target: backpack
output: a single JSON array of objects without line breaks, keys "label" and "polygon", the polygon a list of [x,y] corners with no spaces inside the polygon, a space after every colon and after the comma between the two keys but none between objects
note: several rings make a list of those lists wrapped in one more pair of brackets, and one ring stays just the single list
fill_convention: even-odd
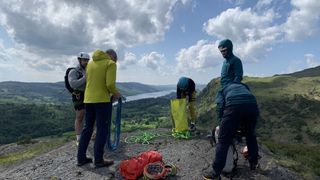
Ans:
[{"label": "backpack", "polygon": [[[224,173],[231,173],[235,171],[237,166],[238,158],[238,154],[237,150],[235,146],[235,144],[234,142],[229,146],[228,151],[225,165],[222,171]],[[217,144],[218,142],[219,126],[217,126],[215,130],[215,140]]]},{"label": "backpack", "polygon": [[[76,69],[75,67],[71,67],[67,69],[64,77],[65,86],[68,91],[72,94],[74,91],[74,90],[70,85],[68,78],[69,73],[72,69]],[[80,73],[78,73],[78,79],[82,78],[84,76]]]},{"label": "backpack", "polygon": [[176,138],[178,138],[189,139],[191,136],[189,129],[188,115],[187,110],[187,102],[186,98],[181,98],[183,99],[173,99],[170,101],[171,111],[171,116],[173,128],[172,131],[172,136]]}]

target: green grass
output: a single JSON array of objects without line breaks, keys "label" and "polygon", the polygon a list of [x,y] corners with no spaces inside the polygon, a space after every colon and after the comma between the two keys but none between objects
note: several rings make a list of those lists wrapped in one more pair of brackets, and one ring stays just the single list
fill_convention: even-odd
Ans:
[{"label": "green grass", "polygon": [[310,146],[312,145],[298,144],[287,144],[268,141],[264,141],[263,144],[265,144],[270,150],[270,151],[274,153],[274,157],[278,160],[281,165],[297,172],[307,179],[315,179],[317,175],[319,178],[320,174],[320,145]]},{"label": "green grass", "polygon": [[75,132],[68,132],[63,134],[59,137],[47,137],[39,138],[39,139],[35,141],[33,140],[31,145],[29,146],[25,149],[21,151],[14,152],[3,156],[0,156],[0,165],[9,165],[29,159],[30,159],[40,154],[42,154],[58,147],[64,144],[68,141],[73,137],[75,136]]}]

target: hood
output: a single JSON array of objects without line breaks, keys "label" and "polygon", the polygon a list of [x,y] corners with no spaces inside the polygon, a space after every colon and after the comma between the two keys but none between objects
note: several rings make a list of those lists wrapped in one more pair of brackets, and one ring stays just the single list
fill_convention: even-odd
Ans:
[{"label": "hood", "polygon": [[228,50],[228,55],[231,55],[233,52],[232,53],[233,49],[233,45],[231,40],[227,39],[223,40],[219,43],[218,48],[227,48]]},{"label": "hood", "polygon": [[101,50],[97,50],[93,53],[92,58],[93,61],[98,61],[102,60],[111,59],[109,55],[103,51]]}]

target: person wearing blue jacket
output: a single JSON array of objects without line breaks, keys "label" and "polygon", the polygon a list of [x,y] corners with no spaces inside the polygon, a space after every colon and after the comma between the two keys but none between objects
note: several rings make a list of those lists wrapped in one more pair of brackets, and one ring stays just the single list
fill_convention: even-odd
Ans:
[{"label": "person wearing blue jacket", "polygon": [[240,59],[236,56],[233,53],[233,45],[231,40],[227,39],[225,39],[220,42],[218,46],[220,52],[225,59],[223,62],[223,65],[221,71],[221,76],[220,83],[222,88],[231,82],[240,82],[242,81],[243,71],[242,63]]},{"label": "person wearing blue jacket", "polygon": [[[225,59],[223,62],[223,65],[221,71],[220,83],[220,87],[217,92],[216,97],[220,94],[222,89],[228,84],[234,82],[240,83],[242,81],[243,77],[243,69],[241,60],[236,56],[233,53],[233,44],[231,40],[227,39],[226,39],[224,40],[223,40],[219,43],[218,48],[222,55]],[[217,104],[216,109],[217,115],[221,111],[220,108],[221,110],[220,104]]]},{"label": "person wearing blue jacket", "polygon": [[190,125],[190,131],[195,133],[199,133],[197,130],[195,125],[196,121],[197,115],[195,107],[196,93],[196,88],[195,83],[191,78],[185,77],[181,77],[178,82],[177,85],[177,89],[176,93],[177,95],[177,99],[179,99],[188,97],[188,107],[190,115],[191,120]]},{"label": "person wearing blue jacket", "polygon": [[220,179],[220,175],[225,165],[228,149],[232,142],[236,132],[240,125],[240,123],[243,127],[249,154],[248,158],[250,165],[250,169],[253,170],[257,167],[258,163],[258,147],[255,133],[255,129],[259,112],[256,99],[246,84],[234,82],[232,82],[224,86],[218,93],[216,97],[215,103],[221,107],[218,114],[220,121],[218,138],[218,142],[216,146],[215,154],[215,158],[212,166],[214,171],[204,175],[203,179],[207,180],[216,179]]}]

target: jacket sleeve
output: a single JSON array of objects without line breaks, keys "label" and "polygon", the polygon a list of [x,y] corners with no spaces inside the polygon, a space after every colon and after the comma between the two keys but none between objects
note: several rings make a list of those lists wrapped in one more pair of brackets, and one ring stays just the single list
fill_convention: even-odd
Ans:
[{"label": "jacket sleeve", "polygon": [[181,89],[177,86],[176,94],[177,98],[177,99],[181,99],[181,93],[182,93]]},{"label": "jacket sleeve", "polygon": [[223,90],[221,89],[219,89],[216,95],[215,102],[217,106],[216,107],[217,123],[219,124],[223,115],[225,100],[224,102]]},{"label": "jacket sleeve", "polygon": [[233,65],[234,67],[235,78],[234,78],[233,82],[240,82],[242,81],[243,73],[243,69],[241,60],[237,58]]},{"label": "jacket sleeve", "polygon": [[69,72],[68,76],[68,80],[70,85],[73,89],[76,89],[82,86],[86,83],[86,77],[84,76],[78,79],[79,73],[74,69],[73,69]]},{"label": "jacket sleeve", "polygon": [[106,73],[106,86],[108,90],[111,94],[115,94],[119,92],[118,91],[116,87],[116,71],[117,67],[115,63],[111,63],[108,67]]}]

